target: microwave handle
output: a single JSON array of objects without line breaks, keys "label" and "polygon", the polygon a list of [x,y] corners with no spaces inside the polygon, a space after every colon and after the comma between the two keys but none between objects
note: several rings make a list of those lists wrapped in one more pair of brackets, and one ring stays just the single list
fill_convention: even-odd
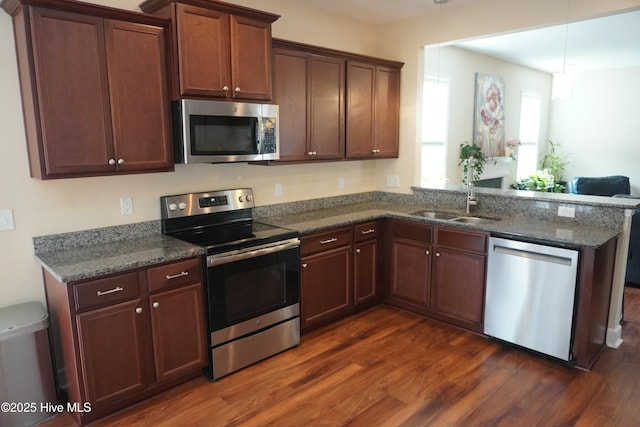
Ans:
[{"label": "microwave handle", "polygon": [[257,136],[256,145],[257,152],[260,154],[263,154],[262,139],[263,141],[263,127],[262,118],[258,118],[256,121],[255,126],[256,127],[255,131]]}]

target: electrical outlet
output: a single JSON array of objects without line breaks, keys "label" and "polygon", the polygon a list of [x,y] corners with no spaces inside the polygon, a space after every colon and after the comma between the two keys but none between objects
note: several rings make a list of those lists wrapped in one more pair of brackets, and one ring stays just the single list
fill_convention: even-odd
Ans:
[{"label": "electrical outlet", "polygon": [[0,210],[0,231],[10,230],[14,230],[15,228],[12,209],[6,209],[4,210]]},{"label": "electrical outlet", "polygon": [[395,175],[387,175],[386,178],[386,186],[389,187],[395,188],[399,188],[399,176]]},{"label": "electrical outlet", "polygon": [[575,218],[575,208],[573,207],[559,206],[558,209],[558,216],[562,217]]},{"label": "electrical outlet", "polygon": [[130,197],[122,197],[120,199],[121,215],[129,215],[133,214],[133,205],[132,198]]},{"label": "electrical outlet", "polygon": [[283,193],[282,184],[280,183],[276,183],[275,186],[275,196],[277,197],[281,197]]},{"label": "electrical outlet", "polygon": [[339,190],[343,190],[345,187],[345,179],[342,177],[341,176],[338,180],[338,188]]}]

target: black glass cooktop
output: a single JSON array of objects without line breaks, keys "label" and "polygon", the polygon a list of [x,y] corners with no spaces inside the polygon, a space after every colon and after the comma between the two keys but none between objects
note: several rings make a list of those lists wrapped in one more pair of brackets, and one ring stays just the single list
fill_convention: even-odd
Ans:
[{"label": "black glass cooktop", "polygon": [[198,245],[206,248],[206,254],[216,253],[269,243],[297,237],[298,233],[295,231],[253,221],[244,221],[238,223],[213,226],[175,232],[166,234],[172,237]]}]

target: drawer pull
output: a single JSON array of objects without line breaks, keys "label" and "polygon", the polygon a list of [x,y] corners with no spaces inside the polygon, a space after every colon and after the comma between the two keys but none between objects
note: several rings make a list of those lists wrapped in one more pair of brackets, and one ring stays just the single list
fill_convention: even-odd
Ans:
[{"label": "drawer pull", "polygon": [[332,239],[324,240],[323,240],[319,242],[323,245],[331,243],[338,241],[338,239],[336,238],[330,238]]},{"label": "drawer pull", "polygon": [[141,314],[143,311],[144,310],[140,307],[137,307],[135,310],[135,311],[137,314]]},{"label": "drawer pull", "polygon": [[375,229],[367,229],[369,230],[365,230],[361,231],[361,234],[365,235],[367,234],[374,233],[375,231]]},{"label": "drawer pull", "polygon": [[113,293],[120,292],[124,290],[124,288],[118,286],[118,287],[105,291],[97,291],[97,296],[101,296],[108,295]]},{"label": "drawer pull", "polygon": [[166,275],[166,279],[169,280],[189,275],[189,272],[187,271],[183,271],[179,273],[174,275]]},{"label": "drawer pull", "polygon": [[158,308],[160,304],[158,303],[160,302],[154,302],[152,305],[153,308]]}]

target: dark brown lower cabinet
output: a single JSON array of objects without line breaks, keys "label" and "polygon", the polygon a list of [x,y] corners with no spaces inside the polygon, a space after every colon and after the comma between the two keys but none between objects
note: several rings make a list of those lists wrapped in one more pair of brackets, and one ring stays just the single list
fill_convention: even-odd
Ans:
[{"label": "dark brown lower cabinet", "polygon": [[379,289],[380,266],[378,261],[381,246],[378,239],[382,229],[382,221],[373,221],[354,226],[354,295],[354,304],[357,309],[368,307],[378,303],[380,294]]},{"label": "dark brown lower cabinet", "polygon": [[302,237],[301,241],[301,330],[305,331],[311,328],[346,316],[353,304],[352,289],[352,228],[348,227],[317,233]]},{"label": "dark brown lower cabinet", "polygon": [[[432,278],[430,306],[430,314],[448,322],[479,333],[483,333],[483,323],[486,265],[486,234],[480,233],[439,228],[437,232],[438,245],[435,250]],[[447,247],[448,237],[452,234],[456,235],[456,242]]]},{"label": "dark brown lower cabinet", "polygon": [[421,314],[425,314],[429,305],[431,280],[431,265],[433,226],[402,220],[392,220],[390,238],[389,274],[384,300],[391,305],[406,309]]},{"label": "dark brown lower cabinet", "polygon": [[80,424],[87,424],[168,388],[201,374],[207,360],[201,261],[199,257],[74,283],[61,283],[45,271],[45,284],[52,330],[59,393],[63,399],[81,408],[88,403],[92,410],[73,414]]},{"label": "dark brown lower cabinet", "polygon": [[379,302],[379,261],[378,239],[382,221],[372,221],[356,225],[302,236],[301,255],[301,330],[305,332],[322,325],[335,321]]},{"label": "dark brown lower cabinet", "polygon": [[422,224],[403,220],[392,220],[391,251],[388,282],[385,294],[385,301],[392,305],[442,320],[475,332],[482,332],[483,326],[484,288],[486,264],[486,248],[487,234],[483,233]]}]

